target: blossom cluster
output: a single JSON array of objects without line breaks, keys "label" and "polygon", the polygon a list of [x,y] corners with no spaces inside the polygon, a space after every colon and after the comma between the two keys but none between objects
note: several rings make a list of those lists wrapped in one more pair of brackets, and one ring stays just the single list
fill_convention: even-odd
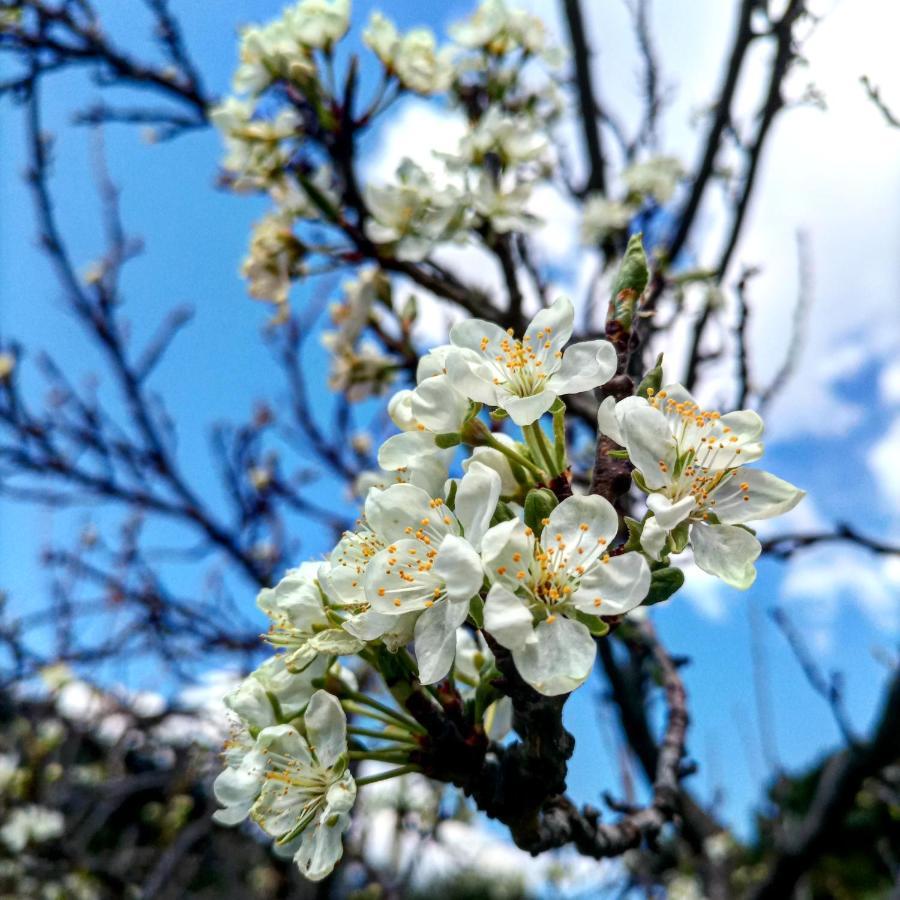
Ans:
[{"label": "blossom cluster", "polygon": [[[355,265],[361,257],[409,264],[423,262],[440,244],[493,246],[512,232],[527,232],[540,223],[535,188],[551,176],[557,159],[547,131],[563,110],[554,72],[564,58],[539,18],[497,0],[484,0],[471,17],[449,28],[449,40],[441,46],[431,30],[419,27],[403,33],[382,13],[374,12],[360,37],[381,68],[381,83],[359,83],[357,58],[352,58],[344,75],[337,75],[335,51],[349,29],[350,0],[299,0],[270,23],[246,27],[240,37],[240,63],[233,79],[233,91],[209,113],[224,139],[223,179],[232,189],[268,195],[272,207],[254,226],[242,271],[251,297],[277,305],[276,323],[287,318],[289,291],[298,279]],[[352,159],[354,142],[390,107],[406,96],[431,97],[464,125],[458,144],[435,154],[429,165],[405,158],[388,181],[364,181]],[[351,400],[380,393],[390,381],[397,360],[363,335],[352,319],[327,338],[332,355],[332,381],[335,386],[352,385]],[[353,306],[357,281],[349,282],[348,303]]]},{"label": "blossom cluster", "polygon": [[[220,821],[233,825],[251,816],[311,879],[324,877],[338,860],[357,789],[372,779],[354,779],[351,761],[369,759],[399,764],[376,779],[415,770],[424,728],[404,710],[382,703],[354,683],[352,656],[383,674],[419,687],[448,682],[472,701],[479,728],[498,739],[511,725],[509,699],[493,688],[501,655],[536,692],[551,696],[569,694],[588,679],[600,640],[619,619],[644,604],[668,598],[680,584],[670,559],[690,546],[697,565],[739,588],[751,584],[759,544],[745,522],[781,514],[799,502],[803,492],[769,474],[746,466],[762,456],[761,419],[749,410],[721,415],[701,408],[681,386],[645,387],[642,395],[601,404],[598,427],[634,465],[634,482],[647,497],[643,520],[629,520],[630,539],[622,543],[619,514],[604,497],[571,493],[562,397],[599,388],[616,374],[617,354],[607,340],[571,342],[575,310],[566,298],[537,313],[521,337],[485,321],[469,319],[452,328],[449,342],[421,358],[415,387],[397,392],[387,408],[399,430],[379,447],[379,466],[355,529],[344,534],[326,559],[291,570],[276,587],[263,590],[257,603],[272,623],[266,640],[279,651],[228,697],[236,728],[225,753],[226,768],[216,782]],[[381,733],[359,725],[369,719],[386,725]],[[553,418],[552,438],[542,425],[546,413]],[[374,749],[361,738],[382,740]]]}]

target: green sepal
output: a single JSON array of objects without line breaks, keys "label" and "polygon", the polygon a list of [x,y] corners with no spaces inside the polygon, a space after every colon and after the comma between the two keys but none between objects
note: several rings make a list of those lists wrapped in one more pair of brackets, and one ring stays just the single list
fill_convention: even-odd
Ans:
[{"label": "green sepal", "polygon": [[501,408],[496,408],[491,410],[490,415],[491,419],[495,421],[500,421],[504,420],[509,417],[507,411]]},{"label": "green sepal", "polygon": [[469,406],[463,421],[465,423],[469,422],[477,417],[482,408],[482,404],[474,401],[470,401]]},{"label": "green sepal", "polygon": [[558,396],[548,411],[551,415],[557,415],[565,412],[567,408],[563,400]]},{"label": "green sepal", "polygon": [[[597,616],[594,616],[575,610],[573,615],[577,620],[588,628],[592,636],[597,637],[602,637],[609,633],[610,628],[609,624]],[[571,613],[566,614],[571,616]]]},{"label": "green sepal", "polygon": [[507,503],[502,500],[498,502],[490,522],[491,526],[498,524],[501,522],[516,518],[516,514]]},{"label": "green sepal", "polygon": [[626,460],[629,458],[627,450],[611,450],[606,453],[607,457],[622,460]]},{"label": "green sepal", "polygon": [[624,552],[641,551],[641,539],[643,528],[643,523],[625,515],[624,522],[628,531],[628,537],[624,546]]},{"label": "green sepal", "polygon": [[479,629],[483,628],[484,616],[484,602],[480,595],[475,595],[470,602],[469,611],[469,615],[476,627]]},{"label": "green sepal", "polygon": [[631,472],[632,479],[636,486],[644,493],[649,494],[650,490],[647,486],[643,477],[639,470],[636,469]]},{"label": "green sepal", "polygon": [[683,552],[689,541],[689,526],[687,522],[682,522],[669,533],[669,542],[672,548],[672,552],[677,554]]},{"label": "green sepal", "polygon": [[644,605],[652,605],[667,600],[681,588],[685,580],[683,571],[676,567],[664,567],[651,572],[651,585]]},{"label": "green sepal", "polygon": [[462,441],[462,435],[458,432],[450,432],[435,435],[435,442],[436,446],[442,449],[446,449],[458,446]]},{"label": "green sepal", "polygon": [[456,480],[452,480],[448,491],[448,495],[445,502],[449,509],[455,512],[455,501],[458,488],[458,483]]},{"label": "green sepal", "polygon": [[659,353],[655,365],[645,374],[636,391],[636,395],[645,398],[650,396],[649,392],[657,393],[660,389],[662,384],[663,374],[662,363],[663,365],[663,354]]},{"label": "green sepal", "polygon": [[536,488],[529,491],[526,497],[524,507],[524,516],[525,522],[534,532],[535,536],[539,537],[543,528],[543,520],[549,516],[552,511],[558,504],[557,496],[550,490],[546,488]]}]

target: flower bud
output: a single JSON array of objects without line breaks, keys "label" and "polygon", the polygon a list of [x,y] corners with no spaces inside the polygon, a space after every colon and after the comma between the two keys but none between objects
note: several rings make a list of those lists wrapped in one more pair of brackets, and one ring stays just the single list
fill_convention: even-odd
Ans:
[{"label": "flower bud", "polygon": [[526,497],[524,507],[524,515],[526,524],[534,531],[535,535],[539,536],[543,528],[543,523],[558,503],[556,496],[552,491],[546,488],[535,488],[530,491]]}]

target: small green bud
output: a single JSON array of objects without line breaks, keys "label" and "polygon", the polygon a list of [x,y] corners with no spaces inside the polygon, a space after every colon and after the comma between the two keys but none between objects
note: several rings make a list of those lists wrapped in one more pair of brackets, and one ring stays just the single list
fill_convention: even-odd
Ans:
[{"label": "small green bud", "polygon": [[533,530],[536,536],[540,535],[544,525],[544,521],[558,504],[558,500],[553,492],[546,488],[536,488],[529,491],[526,497],[524,507],[524,515],[526,524]]},{"label": "small green bud", "polygon": [[401,317],[404,323],[411,324],[415,322],[418,314],[418,307],[415,295],[411,294],[406,301],[401,312]]},{"label": "small green bud", "polygon": [[612,290],[608,315],[608,320],[617,322],[625,332],[630,331],[637,301],[647,286],[649,279],[649,266],[642,242],[642,233],[637,233],[630,238]]},{"label": "small green bud", "polygon": [[684,572],[679,568],[668,567],[655,570],[651,574],[651,585],[644,605],[652,605],[666,600],[678,591],[684,583]]},{"label": "small green bud", "polygon": [[660,353],[657,358],[655,366],[647,372],[638,386],[636,392],[637,396],[646,398],[656,393],[660,390],[662,384],[663,372],[662,366],[664,354]]},{"label": "small green bud", "polygon": [[486,439],[490,439],[490,433],[486,425],[479,419],[474,417],[467,420],[463,425],[461,432],[461,436],[462,442],[470,446],[480,446],[486,444]]}]

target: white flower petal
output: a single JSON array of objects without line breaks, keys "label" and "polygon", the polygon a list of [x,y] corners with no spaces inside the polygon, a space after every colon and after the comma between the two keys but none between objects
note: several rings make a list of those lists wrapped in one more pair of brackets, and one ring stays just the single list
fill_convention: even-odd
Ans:
[{"label": "white flower petal", "polygon": [[804,498],[805,492],[767,472],[754,469],[737,468],[725,484],[716,490],[713,498],[715,502],[714,511],[722,524],[737,524],[774,517],[790,511]]},{"label": "white flower petal", "polygon": [[349,816],[339,815],[332,826],[323,822],[306,829],[301,836],[299,846],[293,858],[303,876],[312,881],[319,881],[330,875],[343,853],[342,834],[350,824]]},{"label": "white flower petal", "polygon": [[469,407],[468,399],[453,388],[449,376],[441,374],[425,379],[414,391],[411,400],[411,411],[416,422],[424,425],[427,430],[434,433],[456,432],[460,429]]},{"label": "white flower petal", "polygon": [[590,674],[596,654],[596,644],[585,625],[562,616],[558,616],[553,620],[540,622],[534,631],[536,640],[512,651],[515,664],[520,675],[536,690],[544,695],[553,696],[571,692],[585,681]]},{"label": "white flower petal", "polygon": [[[500,344],[508,338],[507,332],[498,325],[481,319],[467,319],[453,325],[450,332],[450,341],[454,347],[472,350],[478,354],[482,354],[482,344],[484,337],[488,338],[489,344],[499,351]],[[448,354],[448,358],[454,354]]]},{"label": "white flower petal", "polygon": [[[582,611],[594,615],[619,615],[637,607],[646,597],[650,587],[651,575],[649,567],[641,554],[636,552],[627,552],[620,555],[610,557],[607,562],[595,565],[590,568],[572,598],[573,604]],[[595,601],[601,600],[599,607]]]},{"label": "white flower petal", "polygon": [[661,527],[654,516],[647,519],[644,524],[641,536],[641,547],[652,559],[659,560],[662,551],[665,545],[668,533],[667,530]]},{"label": "white flower petal", "polygon": [[432,499],[423,489],[411,484],[396,484],[379,493],[370,492],[365,505],[365,517],[370,527],[383,542],[391,542],[402,539],[422,529],[430,536],[439,540],[444,534],[458,532],[458,523],[450,510],[443,505],[439,511],[432,506]]},{"label": "white flower petal", "polygon": [[463,528],[466,539],[476,550],[480,547],[482,538],[488,529],[499,499],[501,490],[501,478],[497,472],[476,461],[472,460],[458,486],[455,502],[455,513]]},{"label": "white flower petal", "polygon": [[647,498],[647,506],[655,515],[656,524],[668,532],[686,519],[694,509],[696,505],[696,501],[694,495],[689,495],[674,503],[665,495],[658,493],[652,493]]},{"label": "white flower petal", "polygon": [[616,412],[616,400],[612,397],[608,397],[603,400],[598,410],[597,421],[597,425],[599,433],[609,438],[620,446],[624,446],[624,438],[620,429]]},{"label": "white flower petal", "polygon": [[558,397],[552,390],[546,389],[539,393],[525,397],[519,397],[508,394],[504,394],[499,397],[499,405],[507,412],[514,423],[519,426],[529,425],[538,420],[553,404]]},{"label": "white flower petal", "polygon": [[484,581],[484,573],[481,558],[468,541],[454,535],[447,535],[440,544],[431,573],[445,584],[448,597],[452,600],[467,601],[478,591]]},{"label": "white flower petal", "polygon": [[[463,470],[467,472],[472,463],[478,463],[492,469],[497,472],[501,479],[501,496],[509,497],[518,494],[519,485],[513,473],[508,457],[498,450],[491,447],[480,446],[474,448],[470,456],[462,461]],[[516,442],[508,435],[501,433],[494,434],[496,440],[511,448]]]},{"label": "white flower petal", "polygon": [[457,390],[471,400],[493,406],[498,406],[498,392],[493,382],[494,372],[483,358],[472,350],[456,349],[453,353],[449,354],[446,361],[448,374]]},{"label": "white flower petal", "polygon": [[641,403],[628,404],[623,410],[620,419],[620,426],[630,460],[640,471],[649,488],[661,488],[669,483],[676,459],[676,447],[674,438],[664,415],[660,412],[647,404]]},{"label": "white flower petal", "polygon": [[596,388],[606,383],[616,372],[617,360],[616,353],[611,343],[603,339],[573,344],[565,350],[559,370],[550,377],[547,387],[560,395],[578,393]]},{"label": "white flower petal", "polygon": [[695,561],[701,569],[720,578],[727,583],[741,590],[750,587],[755,579],[756,572],[753,564],[760,554],[761,548],[758,540],[746,530],[733,525],[717,525],[695,524],[690,528],[690,539]]},{"label": "white flower petal", "polygon": [[515,590],[520,582],[516,577],[518,572],[526,570],[533,551],[533,539],[526,532],[524,523],[518,519],[509,519],[494,526],[486,533],[482,541],[482,557],[485,567],[492,582],[500,582]]},{"label": "white flower petal", "polygon": [[322,689],[313,694],[304,716],[309,741],[320,765],[324,767],[331,767],[347,749],[346,732],[346,716],[337,698]]},{"label": "white flower petal", "polygon": [[433,684],[446,676],[452,666],[456,650],[456,630],[466,619],[468,612],[468,602],[453,602],[449,598],[438,602],[420,615],[416,623],[414,635],[416,657],[419,670],[419,679],[422,684]]},{"label": "white flower petal", "polygon": [[608,545],[614,538],[618,529],[618,517],[612,505],[605,499],[596,495],[579,496],[575,495],[564,500],[553,509],[549,517],[549,521],[542,534],[541,543],[544,548],[551,551],[558,546],[564,546],[573,563],[577,565],[576,556],[579,545],[588,553],[594,551],[598,544]]},{"label": "white flower petal", "polygon": [[395,471],[409,467],[416,460],[435,453],[439,450],[435,443],[434,435],[428,431],[405,431],[388,437],[378,450],[378,463],[384,470]]},{"label": "white flower petal", "polygon": [[525,333],[525,338],[530,340],[533,347],[537,348],[538,343],[549,340],[552,346],[548,349],[550,355],[562,349],[571,337],[574,320],[574,308],[570,300],[566,297],[559,297],[550,307],[540,310],[531,321]]},{"label": "white flower petal", "polygon": [[501,584],[493,584],[487,596],[484,609],[484,629],[503,646],[513,650],[522,648],[532,638],[534,630],[532,615],[522,600]]}]

